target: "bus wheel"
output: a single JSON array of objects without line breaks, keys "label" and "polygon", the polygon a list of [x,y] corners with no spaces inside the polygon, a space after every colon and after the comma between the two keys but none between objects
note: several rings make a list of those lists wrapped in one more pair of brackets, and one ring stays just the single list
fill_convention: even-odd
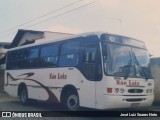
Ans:
[{"label": "bus wheel", "polygon": [[26,87],[24,87],[21,89],[20,96],[20,100],[23,105],[26,105],[28,101],[28,92]]},{"label": "bus wheel", "polygon": [[74,92],[68,92],[65,99],[64,104],[66,109],[70,111],[77,111],[79,108],[79,99],[78,95]]}]

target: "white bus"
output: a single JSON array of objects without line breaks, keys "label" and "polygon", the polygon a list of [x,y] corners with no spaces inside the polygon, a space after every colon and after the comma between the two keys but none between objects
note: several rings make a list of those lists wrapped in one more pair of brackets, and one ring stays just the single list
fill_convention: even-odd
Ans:
[{"label": "white bus", "polygon": [[67,109],[71,111],[76,111],[80,106],[85,107],[99,109],[129,108],[131,107],[148,106],[152,104],[154,97],[153,88],[154,90],[154,81],[151,76],[149,66],[149,61],[148,52],[143,42],[127,37],[105,33],[84,33],[86,34],[75,35],[61,39],[46,41],[42,43],[36,43],[29,45],[22,46],[8,50],[6,62],[5,81],[5,91],[12,96],[19,96],[22,104],[26,104],[29,99],[43,100],[49,102],[61,103]]}]

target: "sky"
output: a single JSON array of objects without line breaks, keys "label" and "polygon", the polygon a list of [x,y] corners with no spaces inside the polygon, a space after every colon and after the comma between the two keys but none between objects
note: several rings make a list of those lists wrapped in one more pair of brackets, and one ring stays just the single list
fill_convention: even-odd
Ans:
[{"label": "sky", "polygon": [[0,0],[0,42],[12,42],[18,30],[18,29],[22,29],[44,31],[48,31],[69,33],[73,33],[75,34],[89,32],[100,31],[105,32],[122,35],[134,38],[145,42],[146,46],[149,51],[149,53],[153,55],[153,57],[160,57],[160,40],[159,42],[160,36],[160,15],[159,13],[160,9],[159,4],[160,6],[160,0]]}]

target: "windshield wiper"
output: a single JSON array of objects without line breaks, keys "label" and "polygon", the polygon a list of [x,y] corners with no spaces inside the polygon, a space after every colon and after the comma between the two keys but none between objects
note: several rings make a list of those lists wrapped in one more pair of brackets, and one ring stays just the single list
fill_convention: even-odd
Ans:
[{"label": "windshield wiper", "polygon": [[138,61],[136,56],[135,53],[132,53],[135,60],[136,64],[138,67],[141,74],[142,75],[144,75],[145,79],[148,80],[148,77],[142,66],[138,63],[140,62]]},{"label": "windshield wiper", "polygon": [[124,78],[125,79],[127,79],[130,73],[130,69],[132,64],[132,60],[130,50],[129,52],[129,56],[130,58],[128,62],[127,67],[128,69],[126,74]]}]

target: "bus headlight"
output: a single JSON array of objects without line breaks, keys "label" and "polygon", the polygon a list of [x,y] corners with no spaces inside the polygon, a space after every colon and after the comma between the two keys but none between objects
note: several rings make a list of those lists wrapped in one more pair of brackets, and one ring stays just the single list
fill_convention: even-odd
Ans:
[{"label": "bus headlight", "polygon": [[122,88],[115,88],[115,93],[120,93],[118,92],[123,93],[124,93],[125,90]]},{"label": "bus headlight", "polygon": [[152,93],[152,89],[151,90],[150,88],[149,93]]},{"label": "bus headlight", "polygon": [[119,88],[115,88],[115,93],[118,93],[119,92]]},{"label": "bus headlight", "polygon": [[152,89],[146,89],[146,93],[153,93],[154,90]]},{"label": "bus headlight", "polygon": [[146,93],[149,93],[149,89],[146,89]]},{"label": "bus headlight", "polygon": [[124,89],[122,87],[120,90],[121,93],[124,93]]}]

